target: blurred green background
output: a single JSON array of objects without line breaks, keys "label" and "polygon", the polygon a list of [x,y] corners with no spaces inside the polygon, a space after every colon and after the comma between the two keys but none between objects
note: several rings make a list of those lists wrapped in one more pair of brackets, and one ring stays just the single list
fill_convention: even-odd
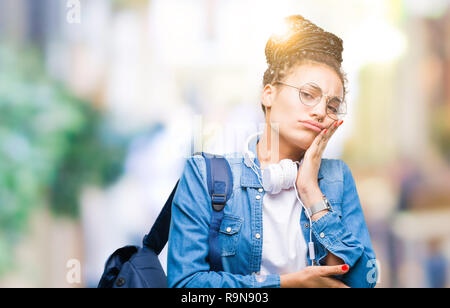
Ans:
[{"label": "blurred green background", "polygon": [[126,146],[126,138],[116,135],[109,127],[101,113],[87,101],[75,97],[65,85],[47,75],[42,64],[42,54],[32,46],[22,49],[4,42],[0,50],[0,138],[1,142],[0,155],[0,248],[0,275],[14,267],[14,244],[20,241],[20,235],[27,231],[27,226],[31,213],[39,207],[47,204],[52,213],[79,219],[78,197],[83,185],[95,184],[104,186],[114,181],[121,172]]}]

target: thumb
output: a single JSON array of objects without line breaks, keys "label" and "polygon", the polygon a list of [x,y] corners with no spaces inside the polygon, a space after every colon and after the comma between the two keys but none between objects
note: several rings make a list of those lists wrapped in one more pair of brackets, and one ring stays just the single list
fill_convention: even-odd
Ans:
[{"label": "thumb", "polygon": [[324,271],[324,276],[337,275],[341,275],[347,273],[349,269],[349,266],[346,264],[342,265],[328,266],[324,266],[322,267]]}]

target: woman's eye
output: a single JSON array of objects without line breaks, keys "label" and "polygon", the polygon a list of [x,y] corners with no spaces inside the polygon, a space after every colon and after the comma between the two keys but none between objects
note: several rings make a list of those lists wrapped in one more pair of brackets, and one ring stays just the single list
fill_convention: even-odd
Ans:
[{"label": "woman's eye", "polygon": [[303,98],[308,99],[312,99],[313,97],[308,93],[304,92],[300,92]]},{"label": "woman's eye", "polygon": [[338,111],[338,109],[334,107],[330,106],[328,106],[328,109],[333,113],[337,113]]}]

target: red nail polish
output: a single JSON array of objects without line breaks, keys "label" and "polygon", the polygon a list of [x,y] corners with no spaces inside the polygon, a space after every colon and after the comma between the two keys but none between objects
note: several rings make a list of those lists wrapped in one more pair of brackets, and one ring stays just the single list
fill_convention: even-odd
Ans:
[{"label": "red nail polish", "polygon": [[327,129],[325,129],[324,134],[327,132]]},{"label": "red nail polish", "polygon": [[343,124],[343,120],[341,120],[341,123],[340,121],[339,125]]},{"label": "red nail polish", "polygon": [[345,271],[347,271],[349,268],[349,266],[345,264],[345,265],[342,266],[342,270]]}]

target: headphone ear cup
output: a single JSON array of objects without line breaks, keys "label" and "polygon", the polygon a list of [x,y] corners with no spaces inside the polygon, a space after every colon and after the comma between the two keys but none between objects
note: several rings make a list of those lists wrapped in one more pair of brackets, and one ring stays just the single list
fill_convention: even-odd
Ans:
[{"label": "headphone ear cup", "polygon": [[295,183],[297,175],[297,167],[296,163],[289,159],[285,159],[279,162],[282,169],[283,179],[282,189],[288,189],[292,187],[296,184]]},{"label": "headphone ear cup", "polygon": [[290,187],[292,187],[297,184],[296,183],[298,172],[297,164],[294,162],[292,162],[290,168],[289,167],[290,173],[289,178],[290,184],[289,182]]},{"label": "headphone ear cup", "polygon": [[282,169],[280,165],[278,164],[271,164],[263,170],[263,184],[264,190],[272,194],[277,194],[281,191],[282,187]]}]

